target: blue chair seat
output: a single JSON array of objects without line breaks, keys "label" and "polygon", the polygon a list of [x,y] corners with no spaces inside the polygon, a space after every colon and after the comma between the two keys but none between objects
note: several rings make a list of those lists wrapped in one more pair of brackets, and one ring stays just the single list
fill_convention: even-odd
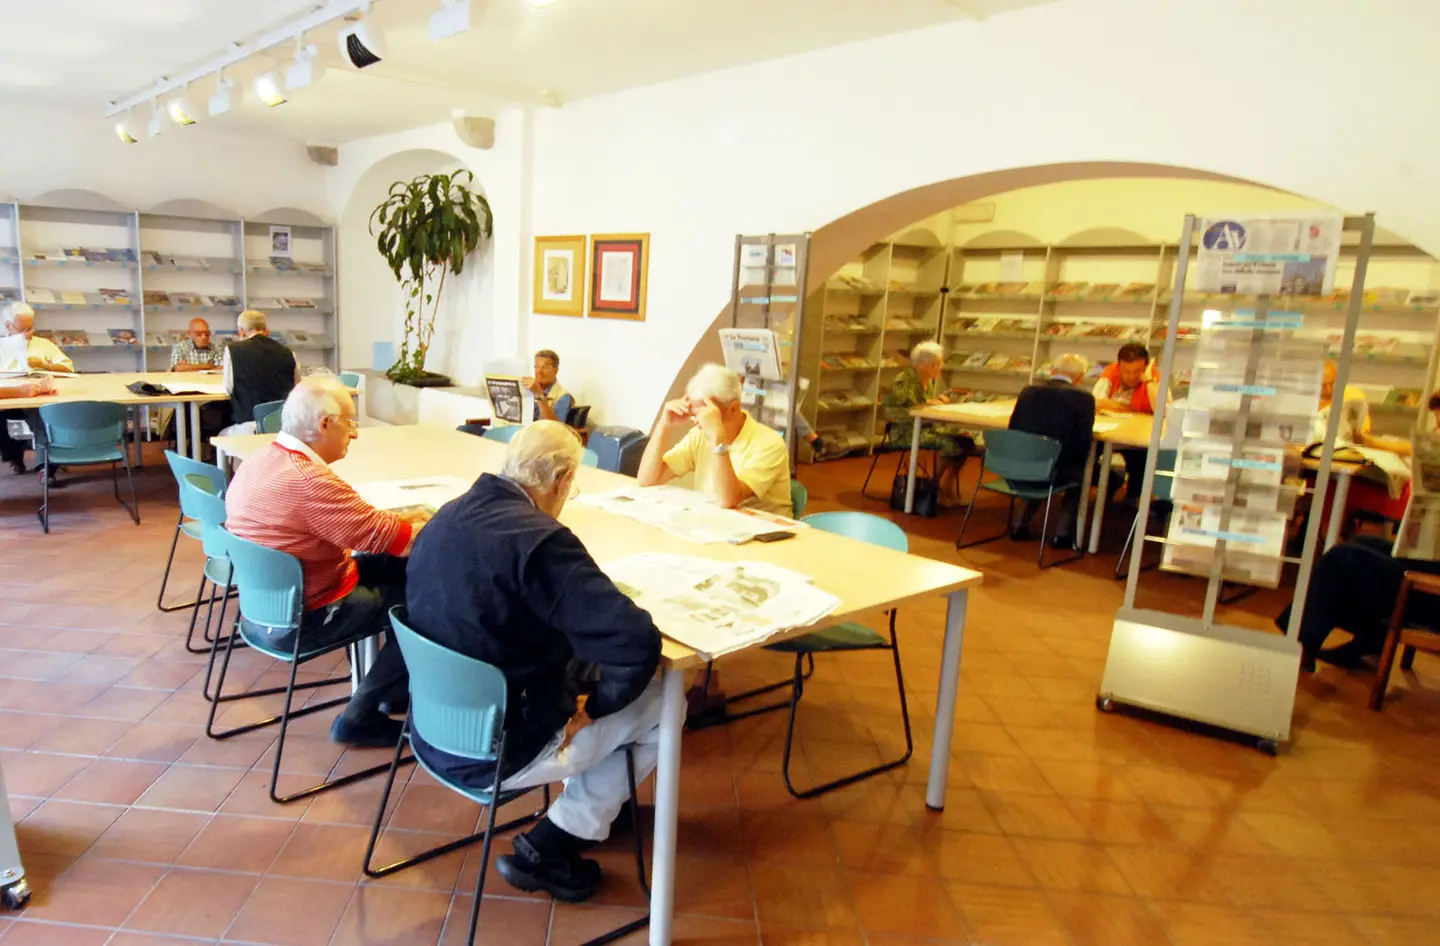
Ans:
[{"label": "blue chair seat", "polygon": [[806,654],[887,647],[890,639],[870,628],[856,622],[846,622],[837,625],[765,646],[766,650],[779,653]]},{"label": "blue chair seat", "polygon": [[182,520],[180,524],[180,531],[188,537],[198,540],[202,538],[203,530],[203,524],[197,520]]},{"label": "blue chair seat", "polygon": [[[270,643],[268,636],[260,632],[257,625],[247,619],[242,618],[238,625],[241,639],[252,648],[284,662],[290,662],[295,656],[293,649],[278,649]],[[335,650],[337,645],[329,644],[322,647],[307,649],[302,646],[298,656],[301,662],[320,654]]]},{"label": "blue chair seat", "polygon": [[221,557],[208,557],[203,570],[206,580],[223,587],[230,584],[232,570],[228,559]]},{"label": "blue chair seat", "polygon": [[[1052,492],[1048,484],[1019,481],[1013,482],[1000,478],[982,484],[986,490],[1021,499],[1041,501],[1046,499]],[[1052,490],[1057,494],[1072,489],[1078,489],[1079,482],[1056,483]]]},{"label": "blue chair seat", "polygon": [[[486,789],[470,788],[460,784],[429,766],[420,754],[413,752],[413,757],[418,765],[440,784],[483,806],[490,806],[492,793]],[[534,787],[520,790],[501,791],[499,804],[501,808],[511,802],[536,790]]]},{"label": "blue chair seat", "polygon": [[46,449],[51,464],[58,465],[79,465],[95,463],[120,463],[126,460],[126,453],[113,444],[105,445],[98,445],[72,447],[68,446],[51,445]]}]

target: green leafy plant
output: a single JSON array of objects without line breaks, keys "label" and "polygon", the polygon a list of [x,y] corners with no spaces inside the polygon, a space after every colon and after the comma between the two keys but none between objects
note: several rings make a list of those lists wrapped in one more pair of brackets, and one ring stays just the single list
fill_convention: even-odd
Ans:
[{"label": "green leafy plant", "polygon": [[447,275],[462,273],[465,261],[493,231],[493,216],[487,199],[471,190],[472,172],[463,169],[452,174],[425,175],[392,184],[387,199],[372,212],[369,229],[381,254],[406,293],[404,335],[397,360],[386,375],[397,383],[412,383],[426,376],[425,362]]}]

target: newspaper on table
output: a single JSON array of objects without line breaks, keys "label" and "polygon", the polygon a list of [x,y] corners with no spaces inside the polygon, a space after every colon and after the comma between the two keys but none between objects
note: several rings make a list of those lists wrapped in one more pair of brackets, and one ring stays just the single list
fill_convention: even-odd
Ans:
[{"label": "newspaper on table", "polygon": [[1343,216],[1336,214],[1317,215],[1278,215],[1217,217],[1201,219],[1195,290],[1204,293],[1228,293],[1252,295],[1325,295],[1332,291],[1343,229]]},{"label": "newspaper on table", "polygon": [[678,537],[700,543],[718,543],[743,544],[762,534],[778,530],[799,528],[804,525],[796,520],[754,509],[724,509],[706,494],[681,487],[668,485],[656,487],[629,487],[606,493],[581,495],[574,501],[648,524]]},{"label": "newspaper on table", "polygon": [[1440,433],[1417,431],[1413,436],[1411,496],[1403,516],[1393,549],[1393,555],[1398,558],[1434,561],[1440,559]]},{"label": "newspaper on table", "polygon": [[391,512],[409,521],[423,523],[433,516],[441,506],[465,492],[470,485],[455,477],[431,477],[375,481],[358,485],[355,490],[364,500],[376,508]]},{"label": "newspaper on table", "polygon": [[657,553],[640,553],[602,564],[602,569],[624,594],[649,613],[663,634],[711,659],[764,641],[786,630],[811,625],[831,613],[840,603],[837,597],[814,587],[809,576],[762,562],[726,562]]}]

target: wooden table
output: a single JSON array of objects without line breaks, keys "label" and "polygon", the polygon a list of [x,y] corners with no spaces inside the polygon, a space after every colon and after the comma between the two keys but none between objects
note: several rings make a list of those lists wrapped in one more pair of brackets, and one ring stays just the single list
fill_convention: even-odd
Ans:
[{"label": "wooden table", "polygon": [[[213,372],[133,372],[54,375],[57,395],[27,398],[8,398],[0,402],[0,409],[34,409],[50,404],[79,401],[99,401],[130,407],[173,405],[176,409],[177,451],[199,460],[203,443],[200,434],[199,406],[203,403],[227,400],[229,395],[222,393],[175,394],[147,397],[132,393],[127,386],[138,380],[164,386],[169,390],[179,392],[194,390],[194,385],[217,385],[221,383],[221,374]],[[190,429],[196,431],[193,438],[189,436]],[[136,439],[138,463],[138,435]]]},{"label": "wooden table", "polygon": [[[895,607],[932,595],[946,595],[948,603],[926,803],[933,810],[943,809],[953,727],[968,590],[983,580],[979,572],[916,556],[906,555],[814,529],[804,529],[791,541],[740,546],[693,543],[644,524],[572,501],[566,506],[561,520],[580,538],[594,558],[603,562],[639,552],[671,553],[724,561],[761,560],[811,575],[816,586],[838,597],[841,603],[829,618],[814,627],[797,629],[790,636],[849,620],[864,612]],[[469,481],[483,472],[499,472],[505,446],[453,430],[427,427],[364,428],[346,458],[333,465],[336,473],[353,485],[379,480],[446,475]],[[650,944],[667,944],[671,940],[681,740],[685,709],[683,671],[704,663],[694,651],[667,638],[661,654],[663,703],[656,785]],[[577,473],[581,491],[596,493],[634,485],[634,479],[584,466]],[[268,435],[212,438],[213,445],[241,461],[274,440]]]},{"label": "wooden table", "polygon": [[[1097,443],[1102,447],[1098,486],[1088,548],[1091,555],[1098,552],[1101,528],[1113,450],[1117,446],[1124,448],[1148,448],[1154,416],[1141,414],[1112,415],[1096,413],[1096,425],[1105,427],[1118,422],[1118,426],[1096,432],[1083,475],[1076,527],[1077,539],[1084,536],[1092,473]],[[942,422],[979,430],[1008,428],[1010,416],[1015,404],[1011,402],[975,402],[917,407],[910,412],[913,422],[905,511],[912,512],[922,426],[924,422]]]}]

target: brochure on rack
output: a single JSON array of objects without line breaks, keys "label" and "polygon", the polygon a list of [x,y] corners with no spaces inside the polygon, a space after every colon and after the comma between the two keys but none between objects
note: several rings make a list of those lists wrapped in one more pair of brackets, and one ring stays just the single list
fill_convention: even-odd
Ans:
[{"label": "brochure on rack", "polygon": [[1200,246],[1198,251],[1196,290],[1202,293],[1261,295],[1326,295],[1332,291],[1343,231],[1343,216],[1333,214],[1308,216],[1240,216],[1207,218],[1199,222]]}]

